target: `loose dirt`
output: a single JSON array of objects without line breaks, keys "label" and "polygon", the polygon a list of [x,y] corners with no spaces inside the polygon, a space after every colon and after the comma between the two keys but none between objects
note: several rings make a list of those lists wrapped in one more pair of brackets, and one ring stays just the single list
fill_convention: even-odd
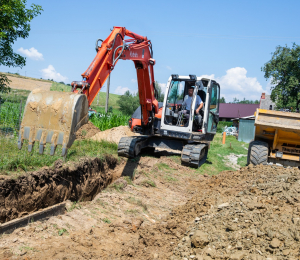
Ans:
[{"label": "loose dirt", "polygon": [[123,137],[130,136],[135,136],[139,134],[137,134],[132,132],[128,126],[121,126],[117,127],[103,131],[98,133],[90,139],[99,141],[101,140],[105,140],[110,142],[114,142],[118,144],[121,138]]},{"label": "loose dirt", "polygon": [[98,133],[100,132],[99,128],[98,128],[89,121],[88,123],[80,127],[78,131],[76,133],[76,139],[80,140],[89,139],[94,136]]},{"label": "loose dirt", "polygon": [[300,237],[300,170],[293,168],[286,168],[275,166],[247,166],[238,171],[226,171],[217,176],[199,175],[193,170],[177,164],[175,159],[161,153],[151,157],[141,157],[139,161],[128,161],[122,170],[135,173],[135,178],[132,183],[126,176],[119,179],[98,195],[90,202],[69,203],[68,211],[64,215],[53,217],[46,221],[33,223],[26,227],[18,229],[9,235],[3,235],[0,241],[1,258],[18,259],[23,255],[30,259],[175,259],[299,259]]},{"label": "loose dirt", "polygon": [[52,83],[50,82],[41,81],[37,80],[33,80],[29,78],[22,78],[10,76],[7,76],[10,81],[11,79],[10,86],[13,89],[18,89],[29,90],[31,91],[37,88],[38,88],[44,91],[50,91],[50,87],[52,86]]}]

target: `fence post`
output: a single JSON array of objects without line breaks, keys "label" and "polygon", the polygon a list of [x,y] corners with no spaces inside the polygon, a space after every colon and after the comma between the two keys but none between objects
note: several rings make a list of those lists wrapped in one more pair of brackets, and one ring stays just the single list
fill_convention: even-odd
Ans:
[{"label": "fence post", "polygon": [[0,95],[0,97],[0,123],[1,121],[1,111],[2,99]]},{"label": "fence post", "polygon": [[109,74],[107,82],[107,86],[106,97],[105,112],[106,113],[108,113],[108,108],[109,98],[109,94],[110,80],[110,74]]},{"label": "fence post", "polygon": [[222,144],[225,144],[226,140],[226,132],[224,130],[223,135]]},{"label": "fence post", "polygon": [[20,130],[21,122],[22,106],[22,100],[20,100],[20,104],[19,115],[19,123],[18,132]]}]

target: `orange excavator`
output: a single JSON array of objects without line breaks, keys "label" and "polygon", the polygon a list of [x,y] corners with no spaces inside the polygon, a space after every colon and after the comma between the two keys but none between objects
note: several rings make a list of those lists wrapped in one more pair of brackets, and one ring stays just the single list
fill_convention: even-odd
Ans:
[{"label": "orange excavator", "polygon": [[[118,152],[119,156],[136,157],[145,147],[154,149],[158,147],[178,150],[182,151],[181,159],[183,164],[198,168],[206,160],[209,144],[215,134],[219,116],[219,107],[220,87],[218,83],[213,80],[196,77],[195,75],[181,76],[174,74],[169,78],[163,103],[159,104],[156,98],[157,92],[155,85],[153,66],[155,65],[151,41],[122,27],[115,27],[105,41],[100,39],[96,40],[96,56],[88,68],[82,75],[82,81],[71,82],[72,92],[43,92],[38,89],[33,90],[28,96],[20,129],[17,147],[22,148],[24,140],[28,140],[28,152],[32,151],[34,143],[39,141],[39,153],[43,154],[46,144],[50,143],[50,155],[54,155],[57,145],[62,145],[62,156],[65,156],[75,139],[77,130],[88,121],[88,109],[105,82],[107,78],[116,65],[119,59],[133,60],[137,74],[138,89],[141,111],[138,129],[143,136],[123,137],[118,144]],[[195,109],[198,94],[201,98],[203,103],[202,110],[196,114]],[[193,90],[188,110],[184,101],[192,87]],[[197,122],[195,125],[195,117],[198,117]]]},{"label": "orange excavator", "polygon": [[[39,151],[42,155],[46,143],[51,143],[51,150],[50,154],[53,155],[57,145],[62,145],[62,157],[67,153],[67,149],[71,146],[75,139],[75,133],[82,125],[87,123],[88,119],[88,107],[91,105],[97,94],[101,89],[107,78],[116,65],[119,59],[130,60],[134,62],[137,73],[138,89],[139,97],[142,110],[142,123],[144,134],[151,134],[153,131],[151,127],[153,122],[154,114],[158,112],[158,103],[155,97],[155,91],[153,67],[155,63],[153,56],[151,41],[144,37],[134,33],[123,27],[115,27],[105,41],[98,39],[96,42],[96,56],[86,71],[82,74],[83,80],[71,82],[72,92],[68,93],[58,92],[42,92],[37,89],[30,94],[27,101],[21,126],[18,142],[19,149],[21,149],[24,139],[29,141],[28,151],[31,151],[35,141],[39,142]],[[102,42],[101,46],[97,46],[99,42]]]}]

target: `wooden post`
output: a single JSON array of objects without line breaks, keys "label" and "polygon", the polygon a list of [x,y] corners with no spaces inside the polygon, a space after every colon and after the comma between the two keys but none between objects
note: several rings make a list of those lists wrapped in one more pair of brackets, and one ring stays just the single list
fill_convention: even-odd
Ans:
[{"label": "wooden post", "polygon": [[226,138],[226,132],[224,130],[223,135],[222,145],[223,144],[225,144]]},{"label": "wooden post", "polygon": [[22,100],[20,100],[20,104],[19,117],[19,125],[18,132],[20,130],[21,122],[22,106]]},{"label": "wooden post", "polygon": [[109,98],[109,94],[110,80],[110,74],[109,74],[107,82],[106,98],[105,113],[108,113],[108,108]]}]

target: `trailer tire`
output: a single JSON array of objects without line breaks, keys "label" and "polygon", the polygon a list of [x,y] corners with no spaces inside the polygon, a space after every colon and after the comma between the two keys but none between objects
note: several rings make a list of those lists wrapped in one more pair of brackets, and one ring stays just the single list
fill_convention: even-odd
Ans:
[{"label": "trailer tire", "polygon": [[261,164],[263,165],[267,165],[268,159],[268,153],[269,149],[268,147],[268,143],[261,141],[254,141],[250,142],[248,150],[247,162],[248,166],[250,164],[257,165]]}]

